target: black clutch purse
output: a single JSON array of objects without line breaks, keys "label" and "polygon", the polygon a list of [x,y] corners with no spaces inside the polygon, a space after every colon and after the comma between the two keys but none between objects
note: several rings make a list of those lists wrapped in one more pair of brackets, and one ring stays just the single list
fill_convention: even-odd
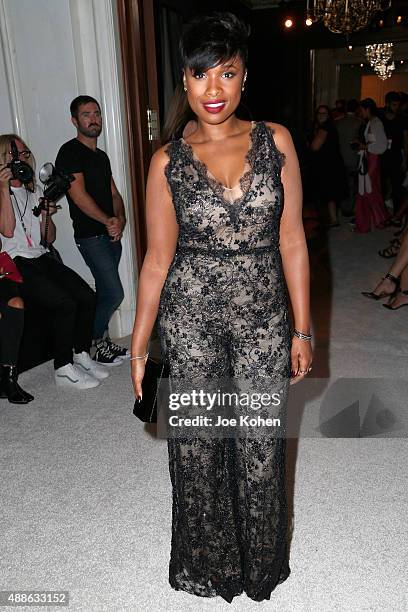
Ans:
[{"label": "black clutch purse", "polygon": [[169,368],[168,364],[162,361],[158,361],[148,358],[145,367],[145,371],[142,383],[142,400],[135,399],[133,414],[143,422],[153,423],[157,423],[157,404],[160,387],[163,378],[169,378]]}]

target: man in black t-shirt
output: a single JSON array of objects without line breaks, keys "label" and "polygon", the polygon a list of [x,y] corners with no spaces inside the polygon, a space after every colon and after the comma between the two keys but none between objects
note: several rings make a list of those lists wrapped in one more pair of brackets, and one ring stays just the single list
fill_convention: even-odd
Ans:
[{"label": "man in black t-shirt", "polygon": [[106,365],[119,365],[130,355],[128,350],[112,342],[109,336],[108,329],[110,318],[123,300],[124,294],[118,270],[122,250],[121,243],[122,234],[126,221],[123,201],[113,180],[109,158],[106,153],[97,147],[97,139],[102,130],[102,118],[99,103],[91,96],[79,96],[73,100],[70,106],[71,120],[77,130],[77,136],[61,146],[56,159],[56,166],[65,171],[74,175],[75,179],[72,183],[67,195],[73,226],[75,240],[79,250],[95,279],[97,302],[93,333],[93,343],[95,347],[95,360]]},{"label": "man in black t-shirt", "polygon": [[382,120],[388,141],[388,148],[381,157],[381,167],[383,196],[386,200],[390,188],[393,201],[393,208],[394,214],[398,212],[403,194],[403,169],[404,153],[407,149],[408,143],[408,126],[406,120],[399,111],[400,103],[400,96],[398,92],[392,91],[386,94],[385,99],[385,108],[379,114],[381,120]]}]

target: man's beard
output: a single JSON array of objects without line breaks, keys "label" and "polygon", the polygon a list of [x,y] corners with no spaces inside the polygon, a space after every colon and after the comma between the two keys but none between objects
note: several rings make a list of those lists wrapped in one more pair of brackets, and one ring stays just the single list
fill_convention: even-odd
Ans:
[{"label": "man's beard", "polygon": [[78,125],[78,129],[81,134],[87,137],[91,137],[91,138],[95,137],[99,137],[99,134],[100,136],[102,130],[102,126],[96,126],[86,128],[80,125]]}]

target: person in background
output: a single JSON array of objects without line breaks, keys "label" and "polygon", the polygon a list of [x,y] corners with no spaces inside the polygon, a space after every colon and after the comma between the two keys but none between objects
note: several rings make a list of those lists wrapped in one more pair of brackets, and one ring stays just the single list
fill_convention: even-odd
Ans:
[{"label": "person in background", "polygon": [[339,99],[335,101],[335,106],[333,110],[332,111],[332,117],[335,121],[346,116],[346,100],[344,99]]},{"label": "person in background", "polygon": [[[56,229],[51,217],[46,236],[46,219],[44,209],[39,216],[35,216],[33,210],[38,206],[43,195],[41,187],[33,180],[26,184],[3,173],[3,187],[0,192],[0,208],[4,217],[11,218],[14,229],[1,235],[3,248],[14,262],[23,279],[19,290],[25,302],[29,301],[43,309],[46,318],[43,324],[49,324],[53,330],[54,370],[56,385],[78,389],[88,389],[98,386],[101,380],[109,376],[108,370],[91,359],[89,353],[95,308],[95,294],[89,285],[73,270],[49,255],[48,245],[54,241]],[[19,136],[14,134],[5,134],[0,136],[0,164],[7,165],[12,159],[11,147],[14,141],[20,158],[34,169],[34,158],[29,148]],[[56,212],[56,206],[50,206],[51,216]]]},{"label": "person in background", "polygon": [[[0,264],[0,398],[7,398],[10,403],[25,404],[33,400],[33,396],[22,389],[18,383],[18,376],[17,365],[24,324],[24,302],[20,295],[17,282],[7,277],[13,273],[5,270]],[[0,233],[9,238],[13,236],[15,225],[15,219],[9,207],[2,206],[3,196],[0,196]],[[6,165],[0,165],[0,191],[8,193],[9,189],[9,182],[12,178],[12,172]]]},{"label": "person in background", "polygon": [[398,92],[392,91],[386,94],[385,99],[385,107],[379,112],[379,116],[383,124],[387,139],[387,150],[382,154],[381,161],[381,169],[382,191],[385,201],[390,192],[393,203],[393,217],[389,220],[388,224],[396,227],[400,227],[402,223],[401,219],[396,217],[401,205],[404,190],[403,185],[404,175],[403,171],[404,163],[407,159],[408,143],[408,125],[407,121],[400,112],[400,107],[401,97]]},{"label": "person in background", "polygon": [[94,360],[106,366],[118,366],[131,355],[126,348],[115,343],[110,339],[108,330],[111,317],[123,301],[124,293],[118,270],[122,252],[121,240],[126,221],[123,199],[117,189],[113,178],[109,159],[106,153],[97,147],[97,140],[102,130],[102,117],[99,103],[93,97],[82,95],[74,99],[70,106],[71,120],[77,131],[77,136],[61,146],[56,159],[56,166],[74,175],[75,179],[72,183],[67,195],[73,225],[75,242],[85,262],[89,268],[95,280],[97,302],[93,332]]},{"label": "person in background", "polygon": [[385,298],[389,298],[389,303],[382,305],[389,310],[396,310],[408,305],[408,230],[405,230],[402,237],[400,249],[394,262],[380,282],[377,285],[373,291],[369,292],[361,292],[364,296],[378,301]]},{"label": "person in background", "polygon": [[330,110],[327,105],[320,105],[316,110],[312,135],[310,143],[311,158],[310,162],[310,177],[318,207],[319,214],[324,224],[328,213],[329,227],[339,227],[339,223],[337,209],[338,205],[347,196],[347,184],[343,160],[341,156],[338,135],[334,122],[331,117]]},{"label": "person in background", "polygon": [[357,177],[359,162],[359,156],[357,147],[354,143],[359,140],[360,131],[363,125],[362,119],[358,118],[356,114],[359,107],[359,102],[355,99],[347,101],[346,110],[347,112],[345,116],[335,121],[335,124],[339,138],[340,151],[342,156],[346,172],[348,188],[348,196],[340,202],[340,208],[344,216],[350,217],[354,214],[356,193],[357,189]]},{"label": "person in background", "polygon": [[383,228],[389,216],[385,206],[381,190],[380,157],[387,148],[387,140],[383,125],[378,116],[377,107],[374,100],[369,97],[360,102],[361,113],[366,125],[363,136],[364,142],[357,143],[360,157],[358,184],[358,192],[356,198],[356,206],[355,231],[361,233],[369,232],[373,227]]}]

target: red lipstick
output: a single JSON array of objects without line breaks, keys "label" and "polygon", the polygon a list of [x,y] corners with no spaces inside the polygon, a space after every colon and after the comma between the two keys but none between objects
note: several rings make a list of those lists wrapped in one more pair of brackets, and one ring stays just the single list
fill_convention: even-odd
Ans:
[{"label": "red lipstick", "polygon": [[224,100],[216,99],[217,100],[212,100],[205,102],[202,103],[206,111],[212,114],[215,114],[221,112],[224,108],[226,103]]}]

